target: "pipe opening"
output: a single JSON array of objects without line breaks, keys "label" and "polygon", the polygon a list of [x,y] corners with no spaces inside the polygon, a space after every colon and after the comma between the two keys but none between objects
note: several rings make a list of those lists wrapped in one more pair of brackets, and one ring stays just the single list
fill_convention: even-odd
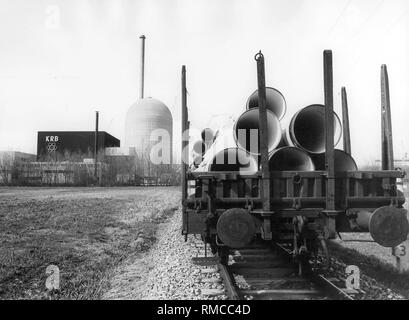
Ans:
[{"label": "pipe opening", "polygon": [[[260,154],[260,145],[259,122],[259,108],[253,108],[242,113],[235,123],[234,126],[234,139],[238,146],[253,154]],[[268,147],[269,152],[275,149],[281,140],[281,126],[279,121],[275,114],[269,110],[267,110],[267,125]]]},{"label": "pipe opening", "polygon": [[[335,172],[352,171],[357,171],[358,169],[357,165],[354,159],[347,153],[343,151],[338,149],[334,149],[334,168]],[[313,160],[316,170],[319,170],[324,171],[325,169],[325,153],[320,153],[322,154],[317,154],[313,156]]]},{"label": "pipe opening", "polygon": [[[310,153],[321,153],[325,151],[325,107],[322,105],[311,105],[302,109],[294,115],[290,123],[290,137],[295,146],[299,147]],[[341,137],[341,123],[339,118],[334,111],[334,145],[337,145]]]},{"label": "pipe opening", "polygon": [[237,148],[226,148],[217,153],[213,158],[210,163],[209,167],[209,171],[232,171],[239,172],[242,174],[253,174],[257,172],[258,168],[258,164],[255,158],[249,153],[241,149]]},{"label": "pipe opening", "polygon": [[294,147],[285,147],[275,150],[269,154],[269,169],[272,171],[314,171],[315,167],[313,162],[310,156],[304,151],[298,148]]},{"label": "pipe opening", "polygon": [[201,136],[202,140],[206,143],[210,143],[214,141],[213,140],[215,136],[214,131],[210,128],[204,128],[201,132]]},{"label": "pipe opening", "polygon": [[[271,87],[266,87],[266,105],[267,109],[271,111],[281,120],[284,116],[286,112],[286,101],[282,93],[275,89]],[[247,100],[246,109],[259,108],[258,101],[258,90],[254,91]]]}]

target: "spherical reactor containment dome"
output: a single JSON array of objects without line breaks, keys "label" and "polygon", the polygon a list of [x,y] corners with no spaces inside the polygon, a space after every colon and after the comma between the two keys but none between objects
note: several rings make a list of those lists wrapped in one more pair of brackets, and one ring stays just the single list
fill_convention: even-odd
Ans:
[{"label": "spherical reactor containment dome", "polygon": [[145,98],[139,100],[130,106],[126,115],[125,130],[125,143],[127,147],[134,147],[138,157],[142,157],[146,159],[150,158],[151,152],[159,156],[159,158],[168,159],[172,162],[172,133],[173,125],[172,114],[166,105],[157,99],[149,98]]}]

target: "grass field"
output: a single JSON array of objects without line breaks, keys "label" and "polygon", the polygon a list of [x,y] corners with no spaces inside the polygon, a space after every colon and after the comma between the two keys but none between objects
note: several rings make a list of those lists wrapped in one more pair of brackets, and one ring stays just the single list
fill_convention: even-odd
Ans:
[{"label": "grass field", "polygon": [[[148,250],[155,240],[155,232],[159,223],[163,221],[177,209],[180,203],[180,193],[177,187],[135,187],[133,188],[0,188],[0,299],[99,299],[107,289],[110,271],[129,255]],[[50,265],[56,265],[60,271],[60,291],[50,291],[45,288],[46,268]]]}]

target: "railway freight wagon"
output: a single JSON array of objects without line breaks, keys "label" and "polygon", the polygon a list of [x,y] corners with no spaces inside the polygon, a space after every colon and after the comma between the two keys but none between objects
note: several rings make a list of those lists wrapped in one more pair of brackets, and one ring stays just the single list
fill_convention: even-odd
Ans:
[{"label": "railway freight wagon", "polygon": [[[229,250],[250,247],[257,241],[290,246],[293,257],[300,261],[304,261],[319,251],[329,255],[325,241],[335,238],[341,232],[369,232],[374,240],[380,245],[393,248],[407,239],[409,228],[406,211],[402,206],[405,200],[399,186],[405,173],[393,168],[393,158],[388,83],[386,66],[382,66],[381,75],[382,103],[382,171],[359,171],[350,153],[348,112],[345,89],[342,89],[343,107],[342,123],[333,110],[332,52],[328,50],[323,53],[325,101],[323,105],[313,105],[302,109],[293,116],[285,128],[279,123],[285,110],[285,101],[279,91],[265,86],[264,58],[261,53],[256,54],[258,90],[248,99],[246,111],[236,120],[232,128],[214,133],[207,129],[203,131],[203,141],[193,146],[193,163],[189,166],[189,128],[186,92],[186,68],[182,67],[182,173],[183,235],[199,234],[217,256],[221,264],[227,264]],[[344,150],[335,149],[335,145],[340,139],[343,128]],[[226,136],[227,146],[220,146],[221,136]],[[250,141],[254,136],[256,132],[255,143]],[[256,147],[253,151],[248,145]]]}]

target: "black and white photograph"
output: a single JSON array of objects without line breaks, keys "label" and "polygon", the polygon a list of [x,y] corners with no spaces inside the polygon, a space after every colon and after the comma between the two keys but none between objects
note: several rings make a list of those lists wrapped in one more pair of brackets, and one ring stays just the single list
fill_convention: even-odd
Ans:
[{"label": "black and white photograph", "polygon": [[0,301],[23,300],[132,301],[154,319],[226,316],[258,320],[278,300],[290,308],[301,302],[326,304],[334,300],[366,300],[409,300],[409,130],[409,1],[403,0],[0,0]]}]

